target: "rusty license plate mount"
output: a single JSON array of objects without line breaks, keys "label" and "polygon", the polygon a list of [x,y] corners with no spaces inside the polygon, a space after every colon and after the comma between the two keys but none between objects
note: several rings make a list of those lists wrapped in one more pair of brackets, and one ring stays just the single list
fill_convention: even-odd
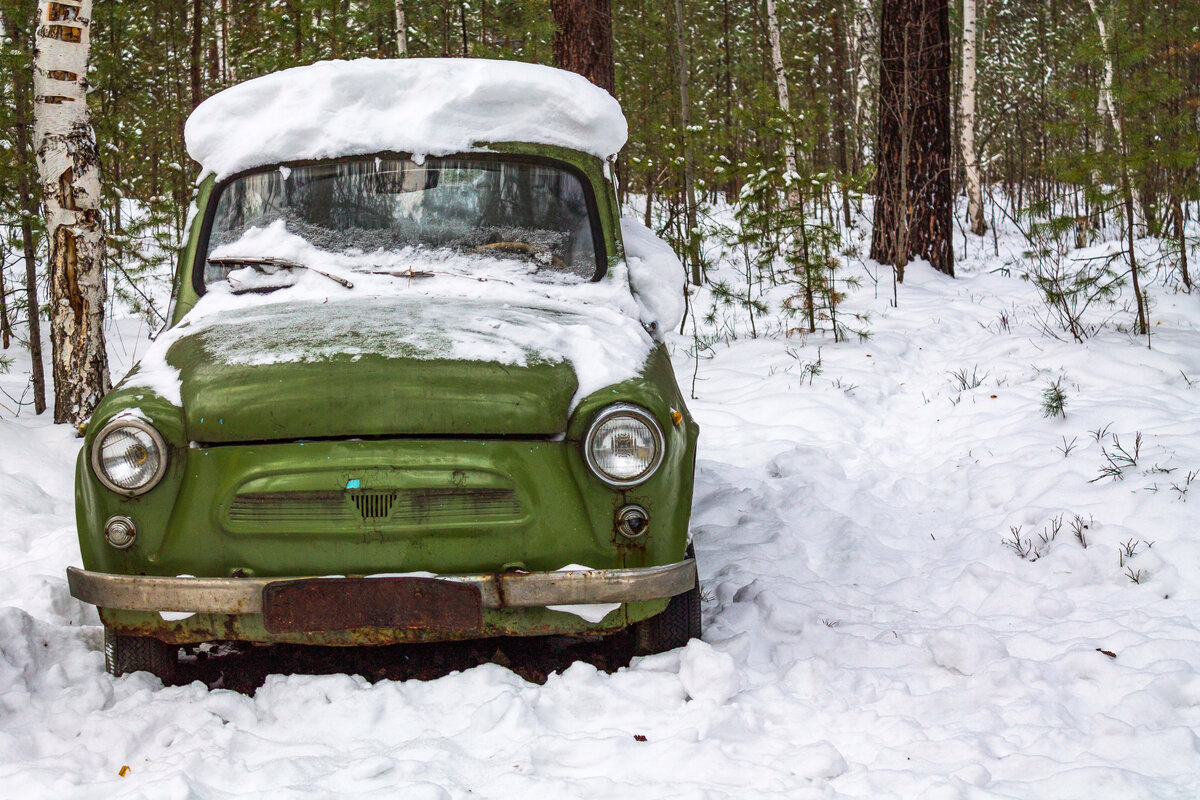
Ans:
[{"label": "rusty license plate mount", "polygon": [[478,587],[465,583],[421,577],[382,577],[378,578],[315,578],[269,582],[263,589],[263,620],[265,628],[272,633],[308,632],[365,628],[399,628],[451,632],[479,633],[482,629],[482,601]]}]

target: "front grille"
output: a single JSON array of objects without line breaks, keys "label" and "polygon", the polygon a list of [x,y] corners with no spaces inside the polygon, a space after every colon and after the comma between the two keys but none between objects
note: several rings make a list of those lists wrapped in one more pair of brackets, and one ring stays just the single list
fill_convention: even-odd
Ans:
[{"label": "front grille", "polygon": [[382,520],[386,519],[396,499],[396,492],[386,493],[360,493],[352,495],[353,501],[360,515],[364,521]]},{"label": "front grille", "polygon": [[243,532],[323,529],[399,528],[429,525],[514,522],[523,518],[523,509],[516,492],[508,488],[409,488],[384,491],[328,490],[266,492],[245,492],[235,495],[227,513],[228,525],[233,530]]}]

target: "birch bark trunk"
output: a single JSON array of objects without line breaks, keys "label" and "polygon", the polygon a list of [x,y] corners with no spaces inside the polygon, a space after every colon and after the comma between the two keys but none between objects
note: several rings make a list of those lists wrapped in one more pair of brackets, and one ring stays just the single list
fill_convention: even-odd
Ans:
[{"label": "birch bark trunk", "polygon": [[405,57],[407,54],[407,26],[406,13],[403,0],[395,0],[394,7],[394,15],[396,31],[396,41],[397,53],[399,57]]},{"label": "birch bark trunk", "polygon": [[963,0],[963,34],[961,102],[960,110],[961,122],[961,148],[967,185],[969,222],[972,232],[978,236],[985,235],[987,228],[984,218],[980,173],[975,147],[975,117],[977,62],[976,0]]},{"label": "birch bark trunk", "polygon": [[788,123],[789,138],[783,145],[786,174],[787,200],[792,212],[798,215],[798,235],[793,236],[792,246],[798,254],[799,266],[797,270],[802,279],[805,308],[809,324],[809,330],[815,332],[816,326],[813,280],[809,272],[810,259],[809,244],[805,223],[804,196],[799,187],[798,162],[795,145],[795,135],[791,128],[790,99],[782,55],[780,30],[775,0],[766,0],[768,36],[770,43],[772,69],[775,79],[777,100]]},{"label": "birch bark trunk", "polygon": [[[782,56],[776,0],[766,0],[767,19],[772,68],[775,81],[777,100],[786,118],[790,121],[790,100]],[[795,149],[794,134],[783,145],[787,177],[789,202],[794,208],[799,200],[799,192],[796,186],[797,160]]]},{"label": "birch bark trunk", "polygon": [[[1121,179],[1127,186],[1132,186],[1132,177],[1128,169],[1126,141],[1123,124],[1117,110],[1113,94],[1114,77],[1115,73],[1111,39],[1108,28],[1095,0],[1087,0],[1089,7],[1096,22],[1104,56],[1104,67],[1102,83],[1100,88],[1097,109],[1100,114],[1109,118],[1117,140],[1118,155],[1120,162]],[[1135,203],[1131,212],[1132,216],[1131,223],[1139,236],[1144,236],[1146,227],[1145,218]],[[1103,139],[1098,139],[1097,152],[1101,152],[1103,148]]]},{"label": "birch bark trunk", "polygon": [[42,190],[50,257],[51,297],[50,319],[55,401],[54,420],[79,425],[86,421],[110,385],[103,327],[106,286],[103,266],[104,236],[100,211],[101,194],[99,160],[94,134],[90,126],[86,95],[92,1],[39,0],[34,45],[34,144]]},{"label": "birch bark trunk", "polygon": [[218,23],[218,30],[216,39],[218,70],[218,80],[221,86],[228,85],[231,81],[231,73],[228,61],[228,0],[220,0]]}]

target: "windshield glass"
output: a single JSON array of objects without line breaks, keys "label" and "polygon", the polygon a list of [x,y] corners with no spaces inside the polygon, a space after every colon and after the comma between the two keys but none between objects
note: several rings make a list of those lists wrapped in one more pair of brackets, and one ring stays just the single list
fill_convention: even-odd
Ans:
[{"label": "windshield glass", "polygon": [[[304,239],[307,253],[338,254],[338,264],[345,267],[348,255],[355,270],[403,264],[410,270],[422,270],[430,263],[451,264],[455,272],[483,271],[497,259],[522,263],[524,273],[555,282],[590,280],[596,276],[598,263],[588,196],[578,176],[556,164],[477,157],[426,158],[421,164],[404,157],[370,157],[361,159],[273,169],[243,176],[226,184],[219,196],[211,228],[203,273],[204,285],[227,280],[231,272],[257,264],[237,262],[289,257],[289,253],[273,252],[271,244],[285,231],[289,240]],[[305,258],[302,266],[319,271],[321,258]]]}]

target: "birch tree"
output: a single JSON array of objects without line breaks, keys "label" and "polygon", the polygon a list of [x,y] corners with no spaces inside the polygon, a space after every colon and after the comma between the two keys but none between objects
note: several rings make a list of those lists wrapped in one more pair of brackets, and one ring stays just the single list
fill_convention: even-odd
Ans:
[{"label": "birch tree", "polygon": [[975,135],[976,65],[976,0],[963,0],[962,82],[960,111],[961,125],[961,148],[967,185],[968,207],[968,216],[972,232],[978,236],[985,235],[987,228],[984,220],[980,172],[975,147]]},{"label": "birch tree", "polygon": [[106,289],[103,266],[104,234],[100,216],[101,190],[98,151],[89,120],[86,93],[92,2],[39,1],[34,50],[34,145],[43,198],[50,259],[51,310],[50,317],[56,422],[84,423],[110,386],[103,328],[103,317]]},{"label": "birch tree", "polygon": [[396,43],[397,55],[400,57],[405,57],[408,51],[407,30],[407,18],[404,4],[404,0],[394,0],[394,17],[396,32]]},{"label": "birch tree", "polygon": [[1133,199],[1132,177],[1129,166],[1129,153],[1122,121],[1114,99],[1115,50],[1105,21],[1094,0],[1087,0],[1096,23],[1104,56],[1104,71],[1100,92],[1100,111],[1110,119],[1116,137],[1121,186],[1127,222],[1127,256],[1129,263],[1132,286],[1136,301],[1138,334],[1149,334],[1148,317],[1139,279],[1139,272],[1134,245],[1135,231],[1142,236],[1145,232],[1145,215],[1139,215],[1137,206]]},{"label": "birch tree", "polygon": [[[766,0],[768,35],[777,102],[790,125],[791,107],[782,54],[781,39],[776,0]],[[795,148],[795,135],[788,136],[784,143],[783,152],[789,188],[789,201],[794,207],[798,201],[798,191],[796,187],[797,169],[797,160]]]}]

